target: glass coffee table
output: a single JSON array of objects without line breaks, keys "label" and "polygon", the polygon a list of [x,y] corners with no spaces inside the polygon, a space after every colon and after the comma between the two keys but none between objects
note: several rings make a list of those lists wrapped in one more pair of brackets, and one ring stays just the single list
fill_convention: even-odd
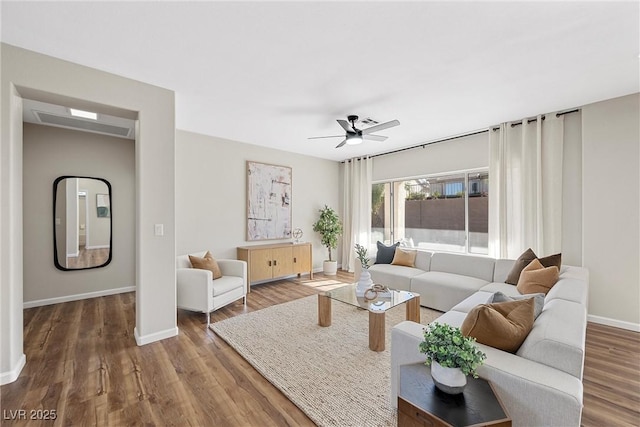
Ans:
[{"label": "glass coffee table", "polygon": [[364,309],[369,310],[369,346],[370,350],[379,352],[385,350],[385,314],[387,310],[402,304],[406,304],[406,319],[420,323],[420,295],[414,292],[391,290],[376,295],[372,292],[367,292],[364,297],[356,294],[356,284],[350,284],[318,294],[318,325],[325,327],[330,326],[332,321],[331,306],[333,300]]}]

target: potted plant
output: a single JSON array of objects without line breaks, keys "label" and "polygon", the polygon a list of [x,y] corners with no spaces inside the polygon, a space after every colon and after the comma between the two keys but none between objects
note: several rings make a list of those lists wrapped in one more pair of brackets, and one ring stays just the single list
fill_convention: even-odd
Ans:
[{"label": "potted plant", "polygon": [[426,354],[425,366],[431,365],[431,373],[435,386],[448,394],[458,394],[462,392],[467,381],[467,374],[477,378],[476,369],[486,360],[486,355],[478,349],[475,338],[464,336],[459,328],[435,322],[428,325],[424,330],[424,339],[419,345],[419,351]]},{"label": "potted plant", "polygon": [[356,289],[357,289],[357,294],[364,294],[365,291],[373,285],[373,280],[372,282],[371,276],[368,270],[369,266],[369,259],[367,253],[367,249],[363,246],[359,244],[355,244],[355,249],[357,257],[361,264],[362,268],[358,281]]},{"label": "potted plant", "polygon": [[313,224],[313,230],[321,234],[321,242],[323,246],[327,247],[328,251],[329,259],[324,261],[323,266],[323,272],[327,275],[335,275],[337,271],[337,261],[332,260],[332,249],[336,249],[338,244],[338,237],[341,236],[343,231],[341,222],[336,212],[330,207],[326,205],[321,209],[319,210],[320,216],[316,223]]}]

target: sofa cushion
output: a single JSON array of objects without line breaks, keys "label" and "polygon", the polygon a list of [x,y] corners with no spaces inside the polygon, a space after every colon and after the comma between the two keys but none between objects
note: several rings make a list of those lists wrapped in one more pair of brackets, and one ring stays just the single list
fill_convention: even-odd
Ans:
[{"label": "sofa cushion", "polygon": [[211,271],[214,280],[222,277],[221,271],[216,261],[210,253],[211,252],[207,251],[204,257],[198,257],[193,255],[189,255],[189,259],[193,268],[207,270]]},{"label": "sofa cushion", "polygon": [[521,294],[540,293],[547,294],[553,285],[557,282],[559,275],[558,268],[554,266],[544,267],[538,259],[535,259],[523,269],[518,280],[517,289]]},{"label": "sofa cushion", "polygon": [[522,294],[517,290],[516,286],[511,285],[504,282],[493,282],[484,286],[479,290],[492,293],[498,292],[502,292],[506,295],[513,296],[517,296]]},{"label": "sofa cushion", "polygon": [[574,278],[561,275],[559,279],[548,292],[545,299],[548,301],[555,299],[561,299],[578,303],[586,307],[588,299],[588,282]]},{"label": "sofa cushion", "polygon": [[409,267],[415,267],[415,262],[417,250],[411,250],[405,249],[398,247],[395,251],[394,257],[391,263],[393,265],[397,265]]},{"label": "sofa cushion", "polygon": [[493,278],[493,282],[499,282],[506,283],[507,277],[514,265],[516,261],[511,259],[497,259],[495,262],[494,273]]},{"label": "sofa cushion", "polygon": [[430,271],[434,271],[457,274],[481,279],[487,282],[493,281],[493,277],[495,260],[491,258],[475,256],[461,255],[445,253],[434,253],[431,258],[431,264]]},{"label": "sofa cushion", "polygon": [[530,298],[534,298],[534,321],[540,314],[544,306],[545,298],[545,294],[543,293],[528,294],[515,296],[509,296],[499,291],[494,293],[489,303],[507,302],[508,301],[520,300]]},{"label": "sofa cushion", "polygon": [[476,338],[477,342],[512,353],[516,352],[525,340],[533,325],[534,302],[532,298],[522,300],[478,305],[468,313],[460,328],[464,335]]},{"label": "sofa cushion", "polygon": [[387,286],[392,289],[410,291],[411,289],[411,278],[424,272],[423,270],[413,267],[399,266],[388,264],[378,264],[376,263],[368,269],[372,279],[375,284],[381,284]]},{"label": "sofa cushion", "polygon": [[454,311],[461,312],[466,314],[478,305],[490,303],[492,298],[494,294],[490,292],[481,291],[475,292],[475,293],[454,306],[450,311]]},{"label": "sofa cushion", "polygon": [[421,294],[421,305],[436,309],[442,311],[447,311],[460,302],[474,293],[487,284],[487,281],[473,277],[437,271],[429,271],[415,276],[411,278],[411,291]]},{"label": "sofa cushion", "polygon": [[393,245],[389,246],[384,245],[381,241],[377,241],[377,245],[376,264],[391,264],[395,254],[395,251],[399,244],[399,242]]},{"label": "sofa cushion", "polygon": [[421,250],[417,250],[415,262],[415,267],[420,269],[425,272],[430,270],[431,256],[432,258],[433,253],[431,252]]},{"label": "sofa cushion", "polygon": [[584,353],[586,333],[587,317],[586,307],[580,304],[559,299],[545,301],[545,305],[541,314],[536,320],[531,331],[518,351],[517,355],[536,362],[561,370],[581,379],[583,372]]}]

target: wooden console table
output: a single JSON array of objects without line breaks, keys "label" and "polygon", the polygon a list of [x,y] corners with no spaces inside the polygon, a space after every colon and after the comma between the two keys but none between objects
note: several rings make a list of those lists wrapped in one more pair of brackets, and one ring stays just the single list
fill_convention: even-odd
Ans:
[{"label": "wooden console table", "polygon": [[398,427],[419,427],[484,426],[491,426],[510,427],[512,424],[507,412],[495,392],[491,383],[483,379],[468,377],[468,381],[463,393],[456,395],[449,395],[436,388],[430,374],[430,368],[422,363],[400,366],[400,390],[398,396],[398,416],[397,423]]},{"label": "wooden console table", "polygon": [[282,243],[278,244],[272,244],[237,247],[237,259],[247,261],[248,279],[249,285],[253,282],[278,278],[296,274],[299,276],[304,273],[309,273],[311,280],[313,276],[312,247],[311,243]]}]

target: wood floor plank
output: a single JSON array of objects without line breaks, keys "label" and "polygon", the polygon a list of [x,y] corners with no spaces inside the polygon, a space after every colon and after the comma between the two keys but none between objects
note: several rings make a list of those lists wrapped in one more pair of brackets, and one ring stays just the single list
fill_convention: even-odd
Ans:
[{"label": "wood floor plank", "polygon": [[[206,327],[206,315],[182,310],[177,311],[179,336],[140,347],[136,345],[133,333],[135,322],[135,292],[28,309],[24,313],[24,349],[28,362],[17,380],[0,388],[0,406],[7,410],[55,409],[59,416],[55,422],[2,420],[2,426],[53,425],[121,426],[193,426],[218,425],[228,427],[265,426],[314,426],[313,422],[223,340]],[[584,406],[582,422],[583,427],[610,426],[637,426],[640,418],[640,334],[589,322],[587,330],[584,377]],[[337,276],[330,278],[317,273],[312,281],[306,276],[252,286],[246,305],[238,301],[211,314],[211,321],[215,322],[307,296],[353,280],[353,274],[339,271]]]}]

